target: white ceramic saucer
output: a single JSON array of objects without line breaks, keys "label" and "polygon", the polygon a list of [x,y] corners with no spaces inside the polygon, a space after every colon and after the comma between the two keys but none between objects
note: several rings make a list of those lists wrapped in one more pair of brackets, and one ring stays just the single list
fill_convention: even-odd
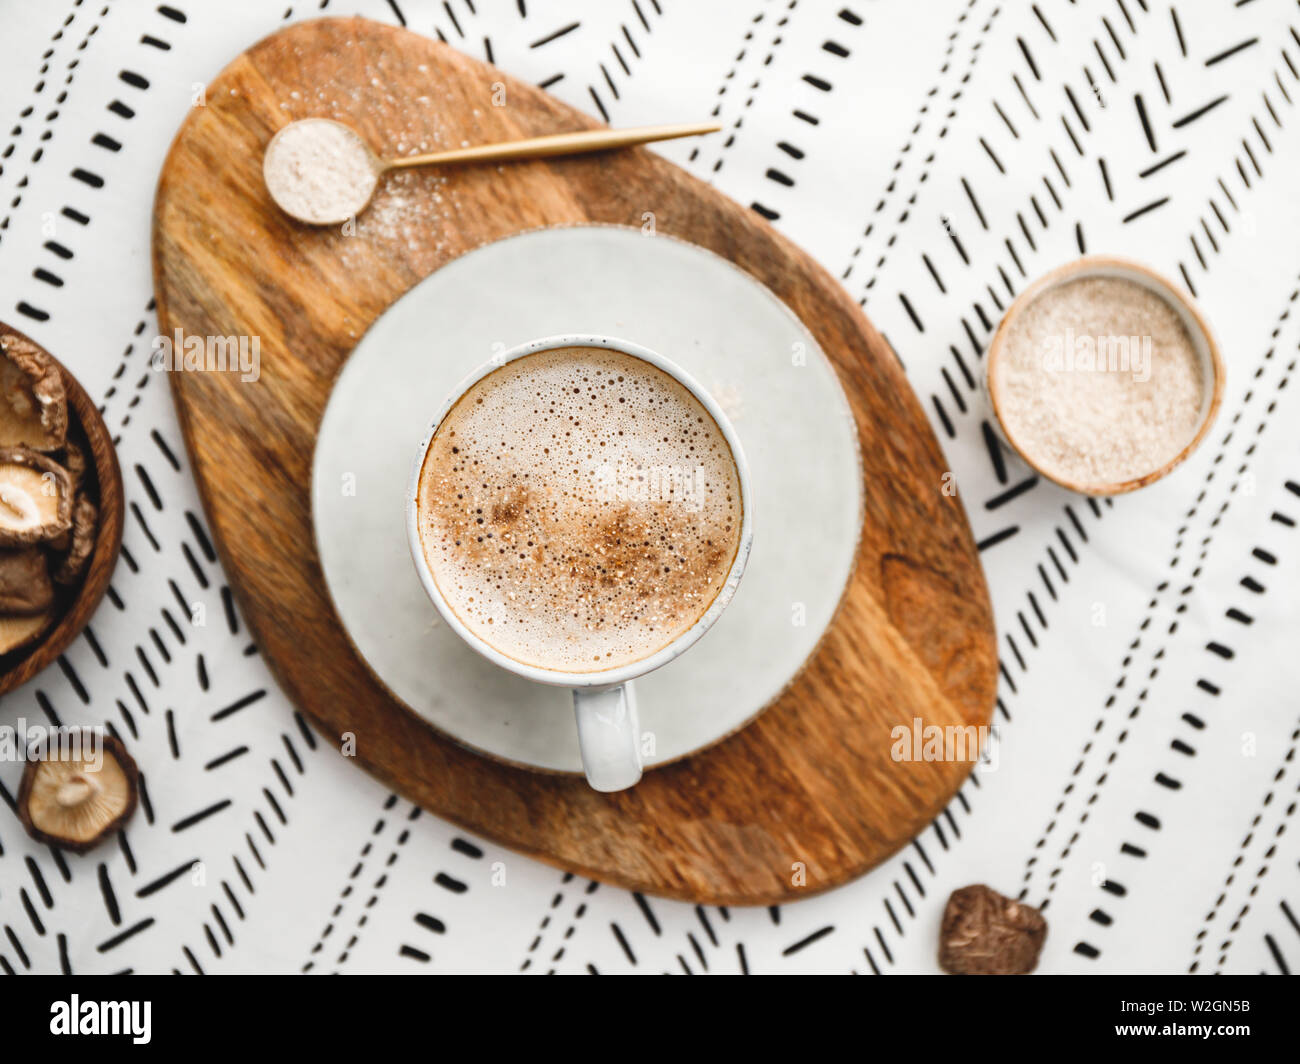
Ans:
[{"label": "white ceramic saucer", "polygon": [[679,660],[635,682],[649,765],[666,763],[706,747],[751,721],[794,677],[828,625],[848,578],[861,527],[862,486],[856,434],[849,407],[834,372],[808,330],[769,291],[731,263],[694,245],[626,227],[585,226],[545,229],[512,236],[459,257],[407,292],[372,325],[341,370],[322,421],[314,457],[312,493],[315,535],[329,591],[347,634],[376,676],[401,701],[443,733],[478,752],[537,770],[581,772],[570,693],[526,681],[492,665],[441,624],[415,573],[404,531],[404,495],[411,463],[429,419],[462,379],[497,353],[533,338],[575,332],[617,336],[648,347],[683,367],[717,399],[734,424],[751,467],[755,546],[735,599],[713,629]]}]

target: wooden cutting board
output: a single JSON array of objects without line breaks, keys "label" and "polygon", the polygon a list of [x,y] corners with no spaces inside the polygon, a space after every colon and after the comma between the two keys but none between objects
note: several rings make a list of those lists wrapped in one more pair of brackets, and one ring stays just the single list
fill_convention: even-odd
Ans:
[{"label": "wooden cutting board", "polygon": [[[356,760],[409,799],[473,832],[585,876],[664,896],[714,904],[774,904],[826,889],[864,873],[920,832],[949,802],[972,766],[967,762],[892,759],[894,727],[987,725],[994,698],[997,666],[991,604],[961,504],[942,492],[946,462],[892,352],[835,279],[753,213],[643,148],[578,158],[446,170],[416,177],[417,207],[351,234],[298,226],[272,206],[261,179],[262,148],[285,122],[314,114],[346,120],[384,154],[593,127],[595,123],[545,93],[414,33],[359,19],[327,19],[294,25],[253,46],[222,72],[184,123],[161,171],[152,248],[161,332],[261,337],[261,379],[246,384],[234,373],[172,373],[171,382],[191,460],[224,566],[264,657],[289,696],[332,743],[347,731],[357,736]],[[865,521],[854,573],[835,621],[800,675],[756,723],[702,755],[650,772],[635,789],[610,796],[592,792],[581,779],[517,770],[465,751],[390,697],[358,659],[333,611],[313,543],[309,486],[314,438],[337,371],[364,329],[409,287],[454,257],[478,245],[536,226],[590,222],[641,225],[648,209],[660,229],[727,257],[769,287],[807,324],[840,373],[859,428],[865,480]]]}]

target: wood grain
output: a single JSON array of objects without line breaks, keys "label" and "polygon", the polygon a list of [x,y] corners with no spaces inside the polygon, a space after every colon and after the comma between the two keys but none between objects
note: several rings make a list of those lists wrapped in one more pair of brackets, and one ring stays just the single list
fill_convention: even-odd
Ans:
[{"label": "wood grain", "polygon": [[[766,904],[787,901],[846,882],[893,853],[937,816],[966,777],[970,763],[892,760],[890,731],[897,725],[981,725],[990,719],[997,667],[990,605],[974,545],[959,503],[941,492],[945,462],[895,357],[842,288],[808,256],[747,210],[645,149],[418,175],[424,208],[385,218],[383,190],[354,235],[296,225],[272,207],[260,177],[261,149],[284,122],[313,115],[338,118],[360,130],[380,154],[507,139],[596,126],[552,97],[424,37],[359,19],[329,19],[295,25],[257,44],[227,67],[184,123],[163,169],[157,194],[153,250],[161,330],[261,337],[261,378],[251,385],[228,373],[173,373],[171,384],[208,517],[243,612],[281,685],[332,744],[346,731],[357,735],[357,760],[385,783],[436,814],[496,841],[583,875],[659,895],[715,904]],[[309,480],[314,436],[337,371],[363,330],[405,290],[442,264],[477,245],[535,227],[588,222],[640,225],[647,210],[664,231],[728,257],[774,291],[808,325],[838,370],[856,414],[865,474],[865,521],[854,573],[835,621],[801,674],[757,722],[705,753],[651,772],[631,791],[602,796],[579,779],[525,772],[467,753],[387,695],[357,658],[329,602],[311,531]],[[491,105],[497,83],[505,85],[507,107]],[[806,883],[793,883],[796,863],[806,868]]]},{"label": "wood grain", "polygon": [[[69,410],[69,432],[75,436],[78,426],[87,444],[87,480],[94,479],[88,485],[99,511],[96,539],[87,568],[70,601],[60,607],[64,611],[32,649],[21,649],[0,659],[0,695],[12,690],[33,677],[57,659],[84,628],[105,594],[120,551],[124,516],[124,497],[120,470],[112,438],[102,419],[98,408],[76,379],[57,359],[49,355],[62,374]],[[34,341],[7,325],[0,323],[0,330],[16,335],[39,347]]]}]

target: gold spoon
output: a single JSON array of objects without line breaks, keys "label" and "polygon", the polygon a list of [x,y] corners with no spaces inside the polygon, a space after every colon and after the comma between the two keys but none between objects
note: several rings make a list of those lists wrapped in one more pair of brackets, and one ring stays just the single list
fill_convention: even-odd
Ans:
[{"label": "gold spoon", "polygon": [[388,159],[378,157],[360,134],[345,124],[330,119],[311,118],[294,121],[275,134],[265,149],[263,171],[268,190],[280,209],[307,225],[339,225],[359,214],[369,204],[380,177],[391,170],[422,166],[525,159],[590,152],[716,132],[722,127],[715,123],[672,125],[573,132]]}]

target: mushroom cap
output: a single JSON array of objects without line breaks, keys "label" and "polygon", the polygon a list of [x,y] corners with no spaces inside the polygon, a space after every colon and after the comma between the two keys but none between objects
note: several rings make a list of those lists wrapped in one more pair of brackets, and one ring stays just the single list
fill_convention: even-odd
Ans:
[{"label": "mushroom cap", "polygon": [[[46,553],[37,546],[17,549],[0,548],[0,616],[30,616],[45,612],[54,602],[54,589],[49,575]],[[0,652],[3,652],[3,640],[0,638]]]},{"label": "mushroom cap", "polygon": [[[18,800],[19,818],[30,835],[41,842],[76,852],[86,851],[120,828],[133,813],[138,799],[138,767],[121,742],[113,736],[81,728],[79,745],[66,751],[57,748],[45,751],[39,760],[28,760],[20,786]],[[92,756],[97,744],[101,757]]]},{"label": "mushroom cap", "polygon": [[1038,910],[1001,894],[981,883],[955,890],[950,897],[942,918],[940,933],[939,962],[941,968],[951,974],[1029,974],[1036,967],[1047,932],[1047,922]]},{"label": "mushroom cap", "polygon": [[0,447],[0,546],[19,546],[50,540],[71,528],[72,485],[67,471],[51,459],[26,446]]},{"label": "mushroom cap", "polygon": [[88,470],[88,459],[84,449],[69,434],[64,443],[62,464],[68,472],[74,490],[79,493]]},{"label": "mushroom cap", "polygon": [[78,497],[73,507],[72,527],[66,552],[59,561],[53,572],[53,580],[64,585],[75,583],[84,572],[94,550],[98,520],[98,511],[94,503],[83,495]]},{"label": "mushroom cap", "polygon": [[48,608],[44,612],[30,615],[8,615],[0,616],[0,657],[27,646],[43,634],[54,619],[54,608]]},{"label": "mushroom cap", "polygon": [[63,445],[68,425],[66,394],[61,371],[49,355],[27,338],[0,325],[0,446],[24,444],[43,451],[55,450]]}]

